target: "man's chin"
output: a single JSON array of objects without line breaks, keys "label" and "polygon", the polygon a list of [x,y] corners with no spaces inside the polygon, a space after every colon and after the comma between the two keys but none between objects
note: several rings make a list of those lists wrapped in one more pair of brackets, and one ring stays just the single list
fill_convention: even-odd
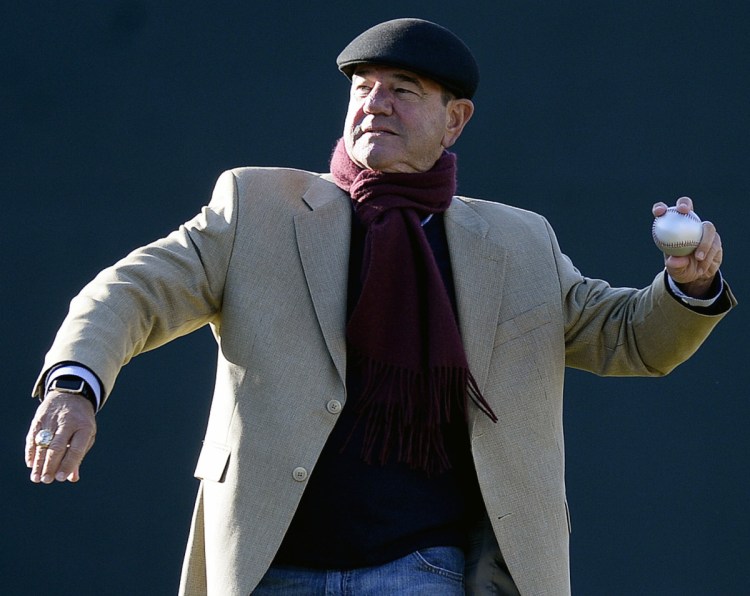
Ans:
[{"label": "man's chin", "polygon": [[393,169],[394,165],[397,163],[393,156],[382,150],[370,145],[366,151],[356,151],[350,156],[355,163],[362,168],[370,170],[381,171],[385,172],[392,171],[398,171]]}]

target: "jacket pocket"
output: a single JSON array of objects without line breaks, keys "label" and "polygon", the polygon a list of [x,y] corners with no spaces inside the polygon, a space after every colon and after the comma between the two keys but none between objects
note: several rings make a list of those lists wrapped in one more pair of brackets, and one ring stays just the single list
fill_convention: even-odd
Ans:
[{"label": "jacket pocket", "polygon": [[194,475],[197,479],[219,482],[224,481],[226,471],[231,451],[228,447],[215,443],[205,442],[201,450],[196,467]]}]

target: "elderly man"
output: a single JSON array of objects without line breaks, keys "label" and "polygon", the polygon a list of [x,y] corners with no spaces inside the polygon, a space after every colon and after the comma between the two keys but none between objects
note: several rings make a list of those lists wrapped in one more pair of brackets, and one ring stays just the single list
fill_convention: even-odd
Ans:
[{"label": "elderly man", "polygon": [[[721,241],[712,224],[704,223],[703,241],[692,256],[666,258],[666,267],[646,289],[615,288],[581,275],[561,252],[550,227],[541,216],[503,205],[455,196],[455,156],[448,151],[472,116],[478,72],[472,53],[455,35],[438,25],[417,19],[401,19],[376,25],[352,41],[337,58],[339,67],[352,83],[343,137],[334,148],[330,175],[283,169],[240,168],[221,175],[209,206],[171,235],[138,250],[100,274],[77,295],[48,355],[33,394],[44,398],[30,427],[26,456],[33,482],[77,481],[81,462],[94,440],[94,415],[112,392],[117,374],[128,359],[209,323],[220,346],[216,386],[196,476],[201,479],[182,577],[182,594],[456,594],[471,593],[561,595],[570,592],[562,419],[563,378],[565,365],[610,375],[664,375],[690,356],[735,301],[719,274]],[[676,201],[682,213],[693,209],[689,198]],[[667,207],[659,202],[652,210],[659,217]]]}]

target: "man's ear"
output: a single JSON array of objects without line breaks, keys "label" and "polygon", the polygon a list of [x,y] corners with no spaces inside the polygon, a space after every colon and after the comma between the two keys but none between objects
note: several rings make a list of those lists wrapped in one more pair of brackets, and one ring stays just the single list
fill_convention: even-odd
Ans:
[{"label": "man's ear", "polygon": [[446,114],[446,127],[442,142],[442,146],[447,149],[453,145],[460,136],[465,126],[471,118],[474,112],[474,104],[468,99],[451,99],[447,107]]}]

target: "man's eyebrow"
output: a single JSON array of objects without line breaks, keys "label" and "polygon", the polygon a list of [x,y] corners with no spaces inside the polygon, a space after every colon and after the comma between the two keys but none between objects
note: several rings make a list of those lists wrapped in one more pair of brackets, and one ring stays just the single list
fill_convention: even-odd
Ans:
[{"label": "man's eyebrow", "polygon": [[[418,87],[424,93],[425,88],[420,79],[404,72],[394,72],[392,75],[396,80],[413,84]],[[356,69],[356,70],[353,74],[362,78],[365,78],[371,74],[374,69],[365,67],[361,67]]]},{"label": "man's eyebrow", "polygon": [[417,78],[413,76],[403,73],[394,73],[393,76],[398,80],[405,82],[411,83],[418,87],[422,91],[424,91],[424,87],[421,81]]}]

